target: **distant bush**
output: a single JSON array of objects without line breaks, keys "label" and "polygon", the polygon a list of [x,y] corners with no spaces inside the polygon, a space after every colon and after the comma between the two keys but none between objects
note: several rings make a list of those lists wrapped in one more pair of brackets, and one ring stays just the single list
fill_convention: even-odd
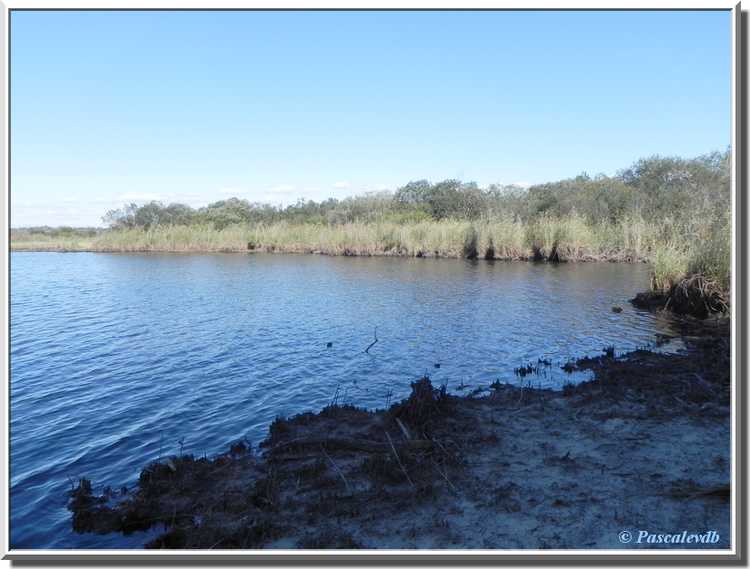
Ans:
[{"label": "distant bush", "polygon": [[280,222],[338,225],[354,222],[391,221],[397,223],[414,223],[431,219],[479,220],[514,219],[532,223],[547,218],[579,217],[589,225],[602,223],[617,224],[623,220],[636,218],[653,223],[669,218],[687,228],[704,223],[706,219],[726,221],[730,207],[729,182],[729,152],[708,154],[691,160],[656,156],[638,161],[632,166],[611,177],[600,175],[592,177],[584,173],[574,178],[528,187],[490,185],[483,189],[473,182],[467,183],[452,179],[434,183],[424,180],[412,181],[393,192],[374,192],[341,200],[333,198],[322,201],[302,200],[285,207],[250,202],[236,197],[215,202],[198,209],[182,204],[164,204],[153,201],[142,205],[130,204],[106,214],[102,220],[111,228],[149,228],[168,225],[212,225],[219,230],[234,224],[265,224]]}]

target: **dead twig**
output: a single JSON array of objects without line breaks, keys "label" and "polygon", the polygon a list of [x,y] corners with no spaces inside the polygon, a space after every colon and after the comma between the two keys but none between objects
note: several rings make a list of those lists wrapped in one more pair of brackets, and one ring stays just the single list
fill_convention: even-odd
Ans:
[{"label": "dead twig", "polygon": [[432,438],[432,441],[441,449],[445,456],[449,458],[453,458],[448,452],[447,450],[442,443],[439,442],[436,438]]},{"label": "dead twig", "polygon": [[445,472],[442,471],[437,463],[433,460],[432,461],[432,462],[438,472],[444,479],[449,486],[453,491],[453,492],[457,494],[458,490],[457,489],[449,479],[447,475],[447,471]]},{"label": "dead twig", "polygon": [[334,469],[339,475],[343,481],[346,487],[347,492],[351,493],[351,489],[347,479],[346,478],[343,473],[330,456],[326,451],[323,445],[321,445],[321,449],[323,453],[328,460],[330,462]]},{"label": "dead twig", "polygon": [[209,547],[209,549],[214,549],[220,545],[226,538],[227,537],[222,537],[221,539]]},{"label": "dead twig", "polygon": [[411,486],[415,489],[415,486],[401,461],[391,438],[386,430],[385,433],[398,464]]},{"label": "dead twig", "polygon": [[401,429],[404,436],[406,440],[411,440],[411,435],[409,431],[402,421],[398,418],[395,419],[395,420]]}]

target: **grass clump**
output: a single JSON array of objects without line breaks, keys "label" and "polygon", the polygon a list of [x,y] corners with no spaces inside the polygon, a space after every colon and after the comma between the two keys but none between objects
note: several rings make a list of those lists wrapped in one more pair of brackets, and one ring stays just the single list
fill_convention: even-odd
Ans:
[{"label": "grass clump", "polygon": [[667,292],[687,274],[689,258],[688,252],[678,247],[671,243],[667,243],[662,247],[658,248],[653,255],[652,266],[651,289],[657,292]]}]

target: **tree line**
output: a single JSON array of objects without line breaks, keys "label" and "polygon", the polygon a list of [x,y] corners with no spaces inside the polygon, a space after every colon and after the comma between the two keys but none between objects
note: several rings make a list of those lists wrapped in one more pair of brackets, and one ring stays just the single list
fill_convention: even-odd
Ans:
[{"label": "tree line", "polygon": [[232,197],[197,209],[181,203],[165,204],[155,201],[140,205],[133,203],[107,213],[102,219],[112,229],[142,228],[147,229],[159,226],[206,224],[221,229],[236,224],[264,224],[278,222],[325,224],[335,225],[358,221],[393,221],[406,223],[419,221],[452,219],[471,220],[509,218],[525,222],[544,216],[562,217],[577,214],[591,223],[616,222],[627,217],[637,216],[647,221],[698,219],[703,223],[708,221],[727,222],[730,209],[730,151],[715,152],[690,159],[655,156],[643,159],[613,176],[599,175],[592,177],[585,173],[569,179],[522,188],[517,186],[493,184],[481,189],[476,183],[450,179],[434,183],[427,180],[412,181],[394,191],[375,192],[340,200],[332,198],[319,202],[302,199],[286,208]]}]

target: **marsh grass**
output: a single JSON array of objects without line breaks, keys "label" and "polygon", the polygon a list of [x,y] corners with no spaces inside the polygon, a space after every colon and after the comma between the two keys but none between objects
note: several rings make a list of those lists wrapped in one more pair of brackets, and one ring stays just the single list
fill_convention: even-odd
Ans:
[{"label": "marsh grass", "polygon": [[[159,226],[149,229],[125,229],[104,231],[100,235],[86,239],[42,237],[34,235],[13,235],[12,246],[13,250],[58,249],[134,252],[139,251],[211,252],[222,251],[252,251],[298,253],[316,253],[332,255],[393,255],[422,257],[527,259],[536,246],[547,255],[555,244],[566,253],[566,260],[580,260],[587,257],[598,257],[609,249],[600,247],[597,230],[588,226],[578,217],[559,219],[545,217],[530,224],[507,219],[489,220],[474,222],[459,220],[425,221],[403,224],[388,221],[376,222],[354,222],[337,225],[304,223],[295,224],[284,221],[270,224],[245,225],[235,224],[219,230],[212,225],[172,226]],[[611,251],[621,250],[623,243],[612,243]]]},{"label": "marsh grass", "polygon": [[714,229],[702,237],[690,251],[688,264],[687,275],[703,275],[709,279],[715,281],[722,290],[729,290],[731,269],[731,232],[729,224],[718,224]]},{"label": "marsh grass", "polygon": [[11,250],[18,251],[75,251],[98,250],[98,247],[95,243],[95,238],[74,236],[70,237],[38,235],[37,234],[18,236],[12,233],[11,238]]},{"label": "marsh grass", "polygon": [[678,246],[672,242],[668,242],[655,250],[652,259],[652,265],[651,288],[655,291],[665,292],[669,290],[682,278],[687,274],[689,261],[689,253],[686,248]]},{"label": "marsh grass", "polygon": [[75,235],[54,236],[31,233],[11,233],[11,250],[132,252],[244,252],[313,253],[330,255],[476,258],[509,260],[548,259],[555,255],[562,261],[647,261],[652,263],[652,289],[666,292],[687,275],[702,274],[728,290],[731,259],[731,234],[728,222],[695,220],[692,224],[679,224],[668,218],[658,223],[650,223],[638,217],[627,217],[617,222],[588,223],[582,216],[575,214],[561,218],[544,215],[527,222],[502,217],[475,221],[447,220],[350,222],[342,224],[276,222],[267,224],[235,224],[219,229],[212,225],[170,225],[144,229],[105,230],[95,235]]}]

